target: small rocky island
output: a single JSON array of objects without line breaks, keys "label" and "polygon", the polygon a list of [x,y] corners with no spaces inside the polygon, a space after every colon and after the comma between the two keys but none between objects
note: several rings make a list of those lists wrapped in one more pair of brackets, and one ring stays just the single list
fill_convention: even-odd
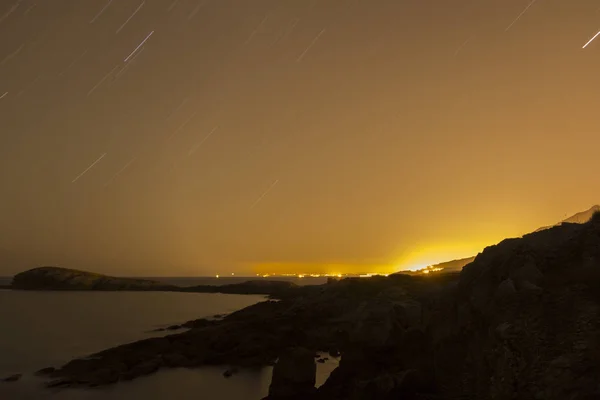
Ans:
[{"label": "small rocky island", "polygon": [[[487,248],[459,273],[343,279],[320,286],[291,287],[278,293],[279,301],[268,300],[233,313],[219,320],[199,320],[186,323],[187,331],[119,346],[42,371],[50,388],[107,385],[140,377],[164,368],[215,365],[229,366],[231,371],[275,365],[269,400],[449,399],[584,400],[600,399],[600,215],[596,213],[589,223],[562,225],[502,242]],[[322,387],[315,388],[315,352],[328,352],[333,356],[341,356],[340,363]]]},{"label": "small rocky island", "polygon": [[119,278],[83,271],[57,267],[39,267],[18,274],[14,276],[11,284],[11,288],[17,290],[70,290],[85,291],[89,290],[106,291],[138,291],[173,290],[177,287],[162,284],[154,281],[148,280],[129,278]]},{"label": "small rocky island", "polygon": [[252,294],[276,296],[283,293],[287,293],[298,287],[292,282],[264,280],[257,280],[218,286],[204,285],[188,287],[182,287],[161,283],[156,281],[131,278],[114,277],[78,270],[48,266],[36,268],[17,274],[13,278],[10,288],[14,290],[74,291],[164,291],[210,293],[241,294]]}]

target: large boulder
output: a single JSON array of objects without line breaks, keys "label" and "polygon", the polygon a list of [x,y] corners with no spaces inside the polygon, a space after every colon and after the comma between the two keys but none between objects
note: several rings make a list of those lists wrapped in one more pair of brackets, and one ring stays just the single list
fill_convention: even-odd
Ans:
[{"label": "large boulder", "polygon": [[273,370],[272,382],[270,386],[268,400],[303,400],[308,399],[313,396],[316,390],[315,386],[316,378],[316,366],[314,356],[314,352],[303,348],[291,348],[281,354]]}]

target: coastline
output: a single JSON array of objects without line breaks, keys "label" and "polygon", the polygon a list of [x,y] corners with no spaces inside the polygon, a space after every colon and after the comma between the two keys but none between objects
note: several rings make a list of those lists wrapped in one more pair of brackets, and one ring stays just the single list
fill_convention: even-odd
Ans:
[{"label": "coastline", "polygon": [[[50,396],[57,399],[74,400],[87,399],[119,400],[131,394],[131,398],[161,399],[167,398],[152,392],[161,390],[159,382],[172,384],[176,398],[187,399],[185,392],[178,398],[176,388],[214,392],[236,393],[237,388],[223,388],[224,382],[213,382],[216,376],[225,382],[223,375],[225,367],[194,371],[180,370],[164,371],[166,376],[158,376],[91,392],[87,390],[58,391],[46,389],[44,383],[47,378],[35,376],[35,371],[51,365],[61,365],[74,358],[91,354],[106,348],[172,333],[158,330],[183,321],[204,316],[210,319],[216,314],[227,314],[258,302],[265,301],[265,296],[156,292],[90,292],[14,291],[0,291],[0,318],[8,329],[3,330],[0,335],[0,398],[33,400]],[[244,374],[234,382],[227,383],[249,392],[268,386],[270,378],[266,371],[260,374],[250,373]],[[16,382],[1,382],[5,378],[20,373],[24,375]],[[94,393],[106,393],[106,398],[99,395]],[[44,327],[43,332],[38,331],[40,326]],[[231,399],[239,398],[232,395]]]},{"label": "coastline", "polygon": [[138,278],[130,278],[109,276],[86,271],[55,267],[38,267],[16,274],[11,281],[10,288],[15,290],[34,291],[123,291],[146,292],[174,292],[197,293],[210,293],[258,295],[265,295],[271,298],[280,298],[292,295],[303,286],[298,285],[289,279],[275,280],[258,278],[249,280],[237,278],[235,283],[223,283],[219,285],[204,284],[189,286],[178,286],[160,281]]},{"label": "coastline", "polygon": [[[265,291],[276,286],[278,299],[259,302],[215,320],[204,318],[177,325],[190,328],[186,331],[124,344],[44,369],[46,387],[52,390],[109,386],[174,368],[195,369],[209,367],[227,368],[225,377],[241,372],[274,367],[268,400],[327,400],[411,398],[427,399],[496,398],[561,400],[575,393],[582,398],[599,395],[600,317],[600,214],[596,214],[587,224],[566,224],[504,241],[488,247],[458,273],[436,273],[420,276],[402,274],[333,280],[324,285],[304,286],[249,282],[231,287]],[[342,360],[322,386],[315,388],[316,363],[320,361],[319,352]]]}]

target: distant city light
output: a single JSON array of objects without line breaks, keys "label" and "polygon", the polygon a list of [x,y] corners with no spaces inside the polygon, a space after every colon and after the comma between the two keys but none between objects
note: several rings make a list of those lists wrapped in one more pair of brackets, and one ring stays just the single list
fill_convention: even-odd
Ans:
[{"label": "distant city light", "polygon": [[378,273],[356,274],[345,274],[336,272],[336,273],[315,274],[313,273],[309,274],[309,273],[284,273],[280,274],[278,273],[258,274],[255,275],[263,278],[272,277],[285,277],[302,279],[305,278],[336,278],[341,279],[349,277],[363,277],[361,278],[376,276],[382,276],[386,277],[389,276],[389,273]]}]

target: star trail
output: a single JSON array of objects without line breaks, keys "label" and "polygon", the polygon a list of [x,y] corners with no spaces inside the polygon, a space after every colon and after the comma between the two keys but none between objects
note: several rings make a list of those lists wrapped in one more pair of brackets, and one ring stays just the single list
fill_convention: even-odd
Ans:
[{"label": "star trail", "polygon": [[[0,4],[0,266],[8,274],[41,262],[117,274],[212,275],[222,270],[259,273],[262,263],[328,265],[347,265],[348,272],[392,271],[419,263],[469,256],[497,240],[534,228],[568,211],[582,210],[600,199],[597,178],[600,121],[595,116],[600,94],[597,0],[430,1],[173,0],[60,0],[50,1],[22,0]],[[2,267],[5,254],[22,261]]]}]

